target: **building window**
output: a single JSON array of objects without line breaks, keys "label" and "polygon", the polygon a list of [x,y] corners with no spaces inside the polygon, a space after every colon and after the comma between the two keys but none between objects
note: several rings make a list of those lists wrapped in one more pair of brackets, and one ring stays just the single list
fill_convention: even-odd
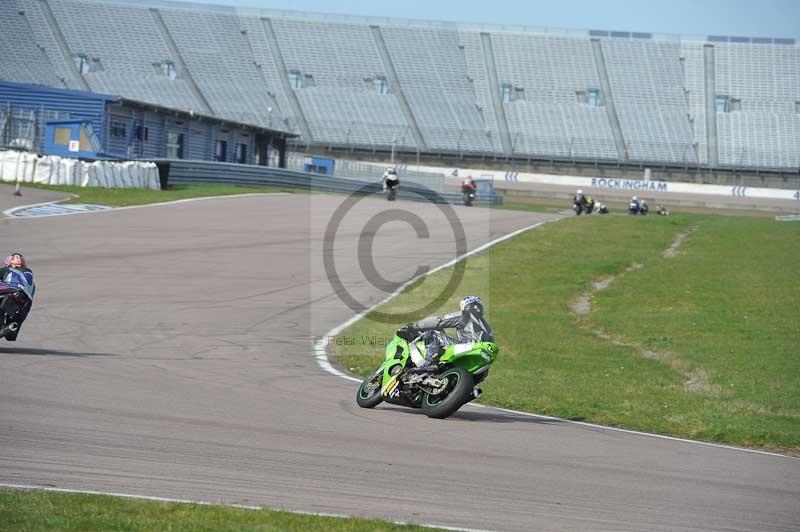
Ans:
[{"label": "building window", "polygon": [[719,113],[724,113],[728,112],[729,108],[729,97],[725,95],[717,95],[715,100],[716,112]]},{"label": "building window", "polygon": [[136,125],[134,129],[134,135],[137,141],[149,141],[149,128],[141,125]]},{"label": "building window", "polygon": [[521,100],[525,100],[526,98],[525,93],[525,89],[522,87],[514,87],[513,96],[513,100],[516,101]]},{"label": "building window", "polygon": [[184,145],[184,135],[170,130],[167,134],[167,158],[172,159],[183,159],[184,157],[183,149]]},{"label": "building window", "polygon": [[586,91],[587,101],[587,105],[591,107],[600,107],[602,104],[602,98],[601,91],[595,88],[591,88]]},{"label": "building window", "polygon": [[82,152],[87,152],[92,151],[92,147],[89,138],[83,128],[81,126],[79,134],[79,150]]},{"label": "building window", "polygon": [[175,80],[177,77],[177,72],[174,63],[170,60],[165,60],[159,63],[153,63],[153,66],[157,74],[164,76],[171,80]]},{"label": "building window", "polygon": [[79,53],[72,56],[76,66],[81,74],[85,74],[93,72],[102,71],[103,67],[99,58],[87,56],[85,53]]},{"label": "building window", "polygon": [[289,79],[290,85],[293,90],[299,90],[302,86],[302,75],[300,71],[295,69],[289,70]]},{"label": "building window", "polygon": [[512,99],[512,85],[509,83],[502,83],[500,89],[501,87],[501,95],[502,103],[511,103]]},{"label": "building window", "polygon": [[63,128],[59,127],[54,129],[54,144],[59,145],[69,145],[71,138],[71,128]]},{"label": "building window", "polygon": [[136,140],[141,141],[146,141],[148,134],[148,128],[144,127],[139,124],[134,127],[134,135]]},{"label": "building window", "polygon": [[376,93],[384,95],[389,94],[389,85],[387,80],[385,76],[376,76],[373,80],[373,86]]},{"label": "building window", "polygon": [[125,122],[114,120],[116,121],[112,121],[111,128],[111,136],[117,138],[126,138],[127,135]]},{"label": "building window", "polygon": [[237,145],[236,156],[236,162],[240,164],[247,164],[247,144],[240,143]]},{"label": "building window", "polygon": [[217,140],[215,144],[215,151],[214,160],[216,161],[225,162],[227,159],[227,141],[221,140]]}]

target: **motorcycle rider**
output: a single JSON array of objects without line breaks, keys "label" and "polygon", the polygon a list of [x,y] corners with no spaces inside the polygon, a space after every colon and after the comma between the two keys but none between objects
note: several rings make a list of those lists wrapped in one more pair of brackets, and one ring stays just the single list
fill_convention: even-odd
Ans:
[{"label": "motorcycle rider", "polygon": [[477,185],[471,175],[465,178],[462,182],[461,187],[462,193],[475,192],[477,189]]},{"label": "motorcycle rider", "polygon": [[585,196],[584,197],[584,209],[587,214],[593,213],[595,205],[595,201],[591,196],[587,195]]},{"label": "motorcycle rider", "polygon": [[629,203],[629,209],[628,209],[630,214],[638,214],[638,213],[640,209],[640,205],[638,197],[634,195],[631,199]]},{"label": "motorcycle rider", "polygon": [[[472,205],[472,201],[477,190],[477,185],[471,175],[469,175],[462,181],[461,186],[461,192],[464,197],[464,201],[465,205],[470,206]],[[471,195],[473,197],[468,197]]]},{"label": "motorcycle rider", "polygon": [[[446,347],[455,343],[465,343],[486,341],[493,342],[494,338],[491,328],[484,316],[484,306],[482,300],[477,296],[465,296],[460,302],[459,311],[447,314],[441,317],[435,316],[428,317],[415,323],[407,324],[404,328],[405,336],[412,341],[421,331],[426,347],[426,355],[424,365],[420,367],[407,370],[408,373],[424,373],[439,370],[436,361],[443,353]],[[455,340],[443,332],[444,328],[456,328]]]},{"label": "motorcycle rider", "polygon": [[395,187],[399,185],[399,179],[397,175],[395,167],[388,167],[383,175],[382,180],[383,191],[384,193],[391,187]]},{"label": "motorcycle rider", "polygon": [[9,341],[15,341],[19,332],[20,327],[30,311],[35,290],[35,285],[32,271],[28,267],[24,256],[20,253],[13,253],[4,259],[3,266],[0,270],[0,282],[20,288],[23,292],[3,297],[0,301],[0,338],[4,337]]},{"label": "motorcycle rider", "polygon": [[582,190],[578,189],[576,193],[573,197],[573,203],[574,207],[576,205],[581,207],[585,204],[586,200]]}]

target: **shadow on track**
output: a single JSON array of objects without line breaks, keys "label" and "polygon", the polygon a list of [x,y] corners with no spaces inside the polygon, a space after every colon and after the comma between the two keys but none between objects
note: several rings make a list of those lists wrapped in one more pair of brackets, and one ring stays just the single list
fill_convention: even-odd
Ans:
[{"label": "shadow on track", "polygon": [[[497,423],[524,423],[542,425],[563,423],[563,420],[542,418],[522,415],[494,410],[487,410],[460,410],[445,420],[456,421]],[[376,410],[390,411],[400,413],[421,416],[425,416],[421,410],[392,405],[381,404]]]},{"label": "shadow on track", "polygon": [[50,349],[22,348],[18,348],[0,347],[0,355],[5,354],[27,355],[38,356],[51,356],[74,357],[95,357],[100,356],[111,357],[118,356],[117,354],[109,353],[84,353],[65,351]]}]

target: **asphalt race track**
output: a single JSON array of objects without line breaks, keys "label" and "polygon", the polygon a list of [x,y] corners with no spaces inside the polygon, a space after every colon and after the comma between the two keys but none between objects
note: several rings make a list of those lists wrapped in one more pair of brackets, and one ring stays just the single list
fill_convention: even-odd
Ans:
[{"label": "asphalt race track", "polygon": [[[800,530],[800,460],[540,419],[486,408],[467,407],[448,420],[433,420],[411,410],[383,406],[365,411],[354,404],[355,384],[322,371],[312,356],[312,341],[355,314],[333,291],[321,263],[324,231],[342,197],[297,194],[231,198],[40,219],[0,220],[2,249],[25,251],[37,276],[38,292],[34,308],[16,343],[0,342],[0,484],[29,485],[264,506],[299,511],[369,516],[401,521],[490,530],[781,531]],[[392,208],[414,214],[427,223],[429,238],[419,238],[406,222],[391,221],[368,235],[376,237],[371,249],[355,245],[368,219],[386,212],[387,203],[369,198],[358,203],[342,221],[334,252],[338,274],[353,297],[369,306],[387,295],[363,279],[364,251],[374,250],[375,266],[382,276],[397,283],[409,278],[419,265],[434,266],[454,257],[456,249],[449,224],[436,206],[399,202]],[[471,248],[547,218],[543,214],[456,207]]]}]

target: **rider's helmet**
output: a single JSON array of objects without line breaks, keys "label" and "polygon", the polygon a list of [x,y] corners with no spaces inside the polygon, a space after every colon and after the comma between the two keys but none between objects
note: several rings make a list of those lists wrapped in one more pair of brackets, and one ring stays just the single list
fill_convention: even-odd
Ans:
[{"label": "rider's helmet", "polygon": [[389,167],[387,167],[386,172],[390,174],[396,174],[396,170],[395,167],[391,166]]},{"label": "rider's helmet", "polygon": [[466,311],[479,316],[482,316],[484,312],[484,308],[482,300],[477,296],[464,296],[460,302],[460,308],[461,312]]},{"label": "rider's helmet", "polygon": [[633,196],[631,201],[635,201],[634,202],[638,201],[638,197],[637,196]]},{"label": "rider's helmet", "polygon": [[583,194],[583,193],[582,189],[578,189],[577,191],[577,195],[579,196]]},{"label": "rider's helmet", "polygon": [[26,267],[26,261],[24,257],[21,253],[15,252],[5,258],[3,262],[3,267],[10,267],[14,263],[16,263],[14,267]]}]

